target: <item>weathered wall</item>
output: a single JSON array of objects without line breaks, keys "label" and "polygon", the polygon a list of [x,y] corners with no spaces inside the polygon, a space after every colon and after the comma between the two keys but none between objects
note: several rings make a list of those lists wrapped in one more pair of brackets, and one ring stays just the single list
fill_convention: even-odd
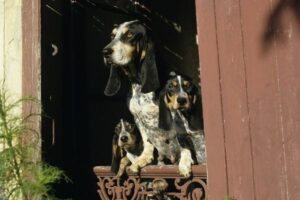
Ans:
[{"label": "weathered wall", "polygon": [[[12,100],[20,97],[22,92],[22,44],[21,15],[21,0],[0,0],[0,87],[5,79],[5,87],[9,94]],[[16,112],[20,112],[22,110],[16,110]],[[0,149],[3,148],[0,143]]]},{"label": "weathered wall", "polygon": [[22,38],[21,27],[21,0],[0,0],[0,81],[5,77],[7,88],[13,96],[20,96],[22,91],[21,87],[22,77],[22,43],[21,36]]},{"label": "weathered wall", "polygon": [[[22,45],[21,14],[21,0],[0,0],[0,87],[4,86],[8,93],[9,97],[13,101],[21,97],[22,89]],[[0,141],[0,152],[6,146]],[[15,110],[16,113],[21,113],[21,108]],[[4,85],[3,84],[4,79],[5,81]]]},{"label": "weathered wall", "polygon": [[222,199],[226,194],[240,200],[263,200],[270,199],[291,200],[300,199],[300,106],[300,14],[300,0],[226,0],[218,1],[196,0],[198,25],[203,102],[208,158],[208,173],[209,199],[213,200]]}]

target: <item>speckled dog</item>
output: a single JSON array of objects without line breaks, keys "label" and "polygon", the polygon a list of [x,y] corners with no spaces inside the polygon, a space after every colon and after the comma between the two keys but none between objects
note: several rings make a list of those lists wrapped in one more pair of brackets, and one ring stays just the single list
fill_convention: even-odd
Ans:
[{"label": "speckled dog", "polygon": [[126,167],[135,162],[135,159],[142,153],[143,149],[143,142],[142,142],[140,134],[137,129],[136,129],[134,124],[129,123],[129,122],[122,119],[121,119],[119,123],[116,125],[115,129],[115,133],[113,139],[113,150],[112,165],[111,167],[113,172],[115,172],[117,177],[121,177],[124,174]]},{"label": "speckled dog", "polygon": [[[201,164],[206,163],[205,145],[202,121],[202,117],[201,100],[199,94],[198,88],[193,84],[191,79],[188,77],[171,73],[171,77],[170,77],[160,95],[160,100],[159,127],[165,130],[171,131],[175,129],[176,130],[178,139],[183,149],[184,148],[190,150],[195,164]],[[186,157],[180,159],[179,167],[185,159],[189,160],[191,159],[187,153]]]},{"label": "speckled dog", "polygon": [[[125,74],[131,83],[131,93],[128,99],[128,107],[134,117],[137,126],[141,134],[144,146],[143,152],[130,167],[129,170],[136,173],[143,167],[151,163],[154,157],[154,146],[158,151],[159,156],[158,160],[160,164],[165,159],[170,160],[172,164],[176,162],[182,153],[185,154],[186,152],[182,150],[176,136],[176,131],[166,131],[158,127],[158,122],[159,110],[158,103],[155,99],[155,90],[159,88],[159,83],[153,44],[145,27],[138,21],[125,22],[113,29],[112,34],[112,41],[103,49],[104,59],[105,63],[110,67],[110,74],[108,82],[104,92],[108,96],[115,95],[119,90],[121,85],[120,74]],[[190,174],[186,166],[179,169],[181,174],[188,177]],[[188,161],[182,165],[188,166],[192,163]]]}]

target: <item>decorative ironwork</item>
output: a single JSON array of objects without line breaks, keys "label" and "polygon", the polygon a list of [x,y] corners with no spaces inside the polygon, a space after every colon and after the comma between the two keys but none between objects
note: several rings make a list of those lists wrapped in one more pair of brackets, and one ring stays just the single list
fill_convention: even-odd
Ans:
[{"label": "decorative ironwork", "polygon": [[139,176],[129,174],[128,177],[120,178],[116,178],[114,173],[111,172],[110,167],[104,166],[97,166],[93,169],[99,181],[98,182],[100,199],[105,200],[178,200],[204,200],[206,192],[206,166],[202,165],[196,165],[192,167],[193,176],[189,178],[185,178],[179,175],[178,167],[176,166],[166,165],[168,166],[148,166],[142,169]]}]

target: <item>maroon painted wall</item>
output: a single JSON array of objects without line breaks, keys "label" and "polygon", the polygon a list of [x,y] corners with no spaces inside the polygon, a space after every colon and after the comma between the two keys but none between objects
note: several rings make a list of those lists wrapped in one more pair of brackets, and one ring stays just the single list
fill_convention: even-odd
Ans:
[{"label": "maroon painted wall", "polygon": [[204,119],[206,135],[208,159],[208,186],[209,190],[208,199],[213,200],[221,199],[227,195],[240,200],[266,200],[270,199],[291,200],[300,199],[300,59],[300,2],[296,0],[210,0],[196,0],[198,29],[200,62],[204,111]]}]

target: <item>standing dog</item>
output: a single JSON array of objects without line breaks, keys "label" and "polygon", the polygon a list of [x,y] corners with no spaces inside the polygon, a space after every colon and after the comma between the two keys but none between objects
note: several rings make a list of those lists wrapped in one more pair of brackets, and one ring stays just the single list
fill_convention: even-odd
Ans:
[{"label": "standing dog", "polygon": [[175,129],[178,135],[178,139],[183,148],[189,148],[194,156],[194,160],[199,164],[202,164],[206,162],[205,148],[204,135],[202,128],[202,117],[201,100],[199,94],[198,89],[192,82],[190,78],[181,75],[177,75],[173,73],[170,78],[167,82],[165,86],[160,95],[160,104],[159,123],[159,127],[165,130],[170,130]]},{"label": "standing dog", "polygon": [[[137,173],[139,169],[151,163],[153,159],[154,146],[158,151],[159,156],[158,160],[160,164],[166,158],[175,163],[181,154],[186,154],[186,151],[182,151],[179,143],[177,139],[175,131],[166,131],[158,127],[159,108],[158,104],[155,100],[155,90],[159,88],[159,83],[153,44],[149,36],[145,27],[138,21],[125,22],[113,29],[112,34],[112,41],[103,49],[104,61],[110,68],[110,74],[108,82],[104,92],[108,97],[116,94],[121,87],[120,74],[123,72],[131,82],[131,94],[128,100],[129,109],[134,117],[136,124],[140,131],[144,146],[143,152],[129,168],[133,173]],[[190,171],[187,166],[191,165],[192,159],[184,161],[179,169],[180,173],[185,176],[190,176]]]},{"label": "standing dog", "polygon": [[141,139],[140,133],[136,130],[135,125],[121,119],[119,123],[116,125],[115,130],[115,134],[113,138],[113,152],[112,163],[111,167],[113,172],[115,172],[117,177],[121,177],[124,174],[126,167],[132,163],[134,163],[136,158],[142,153],[143,149],[143,143]]}]

